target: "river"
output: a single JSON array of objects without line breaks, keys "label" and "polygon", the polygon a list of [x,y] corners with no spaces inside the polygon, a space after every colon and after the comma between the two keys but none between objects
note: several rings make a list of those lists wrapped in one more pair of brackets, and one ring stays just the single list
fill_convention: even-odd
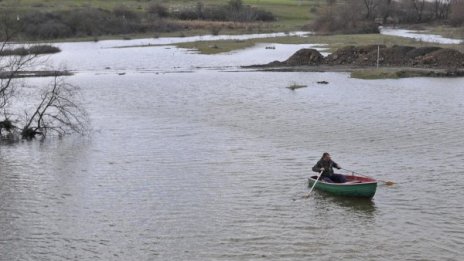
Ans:
[{"label": "river", "polygon": [[[264,49],[264,45],[231,53],[209,56],[170,46],[122,48],[109,48],[114,42],[59,44],[63,51],[50,57],[51,63],[64,65],[77,74],[66,79],[71,83],[81,86],[93,129],[89,137],[71,137],[0,145],[0,260],[373,260],[460,260],[464,250],[464,234],[462,194],[464,167],[464,79],[415,78],[395,80],[357,80],[344,73],[260,72],[241,70],[237,65],[269,62],[286,58],[302,45],[277,45],[275,50]],[[311,168],[326,150],[343,167],[396,183],[393,187],[380,184],[373,200],[355,200],[332,197],[316,191],[308,200],[301,197],[308,192],[307,181]],[[295,91],[284,88],[294,82],[309,86]],[[40,85],[51,79],[28,79],[30,85]],[[316,84],[322,80],[329,81],[328,85]]]}]

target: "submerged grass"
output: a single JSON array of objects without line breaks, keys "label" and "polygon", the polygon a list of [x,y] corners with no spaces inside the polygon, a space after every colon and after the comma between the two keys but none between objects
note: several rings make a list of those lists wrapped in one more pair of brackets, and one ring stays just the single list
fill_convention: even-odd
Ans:
[{"label": "submerged grass", "polygon": [[291,90],[294,90],[302,88],[306,88],[307,86],[308,85],[298,84],[295,82],[292,83],[292,84],[286,87],[287,88]]},{"label": "submerged grass", "polygon": [[15,55],[20,56],[33,55],[46,54],[50,54],[57,53],[61,51],[58,47],[56,47],[49,45],[35,45],[37,46],[32,46],[27,48],[25,47],[21,47],[13,49],[6,49],[0,50],[0,56],[11,56]]},{"label": "submerged grass", "polygon": [[177,44],[177,47],[196,50],[202,54],[215,54],[233,51],[234,50],[242,49],[254,46],[256,42],[247,40],[221,40],[219,41],[202,41],[190,43],[183,43]]},{"label": "submerged grass", "polygon": [[395,36],[376,34],[354,34],[350,35],[311,35],[307,37],[289,36],[270,38],[260,38],[241,41],[234,40],[212,41],[203,41],[188,43],[181,43],[176,45],[181,48],[195,49],[202,54],[215,54],[224,52],[228,52],[245,48],[251,47],[258,43],[269,43],[292,44],[319,44],[327,48],[329,52],[332,52],[339,48],[349,45],[375,45],[377,44],[389,46],[396,45],[406,45],[415,47],[432,46],[438,46],[457,49],[462,52],[464,51],[464,45],[440,45],[432,43],[428,43],[414,40],[415,39]]},{"label": "submerged grass", "polygon": [[378,68],[374,69],[369,69],[355,70],[351,72],[351,78],[363,79],[367,80],[384,79],[394,79],[416,77],[443,77],[444,75],[440,71],[428,69],[410,69],[388,68]]}]

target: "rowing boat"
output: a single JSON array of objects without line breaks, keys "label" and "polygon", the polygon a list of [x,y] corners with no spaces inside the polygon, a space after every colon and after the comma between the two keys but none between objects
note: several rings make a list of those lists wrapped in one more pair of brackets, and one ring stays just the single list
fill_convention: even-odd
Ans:
[{"label": "rowing boat", "polygon": [[[375,179],[368,177],[364,177],[352,175],[344,175],[347,181],[348,182],[342,183],[332,183],[326,182],[320,179],[317,183],[315,187],[316,189],[327,192],[334,195],[340,196],[351,197],[355,197],[372,198],[375,194],[377,186],[377,182]],[[313,176],[309,178],[309,186],[311,187],[317,179],[317,176]]]}]

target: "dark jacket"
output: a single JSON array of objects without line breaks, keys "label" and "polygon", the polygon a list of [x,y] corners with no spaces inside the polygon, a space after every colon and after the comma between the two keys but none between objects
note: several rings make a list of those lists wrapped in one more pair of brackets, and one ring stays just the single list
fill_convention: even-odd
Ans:
[{"label": "dark jacket", "polygon": [[336,167],[334,168],[340,169],[340,166],[339,168],[338,164],[331,160],[327,161],[325,161],[322,159],[320,159],[312,169],[315,173],[316,172],[320,173],[322,167],[323,169],[324,167],[324,173],[323,171],[322,176],[330,176],[334,174],[333,168]]}]

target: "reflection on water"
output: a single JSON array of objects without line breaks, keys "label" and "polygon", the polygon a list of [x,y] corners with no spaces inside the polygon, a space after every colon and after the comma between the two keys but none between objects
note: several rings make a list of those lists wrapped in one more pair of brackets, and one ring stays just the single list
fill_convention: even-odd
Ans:
[{"label": "reflection on water", "polygon": [[[153,49],[153,56],[144,59],[150,48],[133,49],[111,49],[111,54],[120,54],[124,61],[100,53],[95,69],[116,62],[129,73],[123,76],[110,73],[83,72],[68,78],[70,83],[82,86],[94,130],[90,138],[76,137],[40,142],[23,142],[10,146],[0,145],[0,260],[309,260],[356,259],[381,260],[458,260],[464,241],[461,198],[463,165],[464,143],[462,138],[464,107],[464,79],[428,79],[422,78],[374,81],[351,79],[345,73],[301,73],[223,72],[215,70],[194,70],[190,73],[157,73],[149,68],[163,69],[162,62],[170,65],[173,53],[190,64],[201,63],[204,56],[191,56],[185,52]],[[379,186],[372,202],[335,198],[315,191],[308,200],[291,200],[308,192],[306,179],[323,151],[329,151],[335,160],[343,166],[382,179],[396,181],[393,187]],[[294,80],[309,87],[295,91],[284,88]],[[70,48],[54,57],[55,61],[75,55]],[[85,58],[81,65],[73,63],[76,68],[94,68]],[[100,50],[82,51],[80,56],[99,55]],[[31,79],[30,84],[40,84],[48,79]],[[203,62],[210,64],[216,56],[207,56]],[[326,79],[330,84],[322,86],[315,82]]]},{"label": "reflection on water", "polygon": [[326,192],[324,196],[328,200],[330,201],[329,204],[335,204],[339,206],[352,209],[354,212],[359,213],[365,216],[368,216],[373,217],[376,209],[375,205],[375,201],[370,199],[362,199],[337,197],[329,195]]},{"label": "reflection on water", "polygon": [[[316,48],[326,54],[325,49],[321,45],[311,44],[273,44],[275,49],[265,49],[266,44],[261,44],[242,50],[214,55],[207,55],[199,54],[192,50],[184,49],[179,49],[172,46],[135,47],[131,48],[103,48],[104,44],[83,42],[85,43],[67,43],[57,44],[63,51],[50,57],[49,62],[57,67],[61,66],[66,63],[66,69],[76,72],[85,72],[97,74],[110,74],[120,76],[121,73],[142,73],[157,74],[191,72],[202,70],[238,70],[242,65],[262,64],[271,62],[277,60],[285,60],[299,49],[304,48]],[[86,57],[89,59],[82,59]]]},{"label": "reflection on water", "polygon": [[184,43],[202,41],[236,40],[258,39],[263,38],[271,38],[289,36],[293,36],[306,37],[313,33],[309,32],[296,31],[298,32],[294,32],[282,33],[284,32],[276,33],[248,34],[242,35],[207,35],[184,37],[173,37],[153,38],[125,40],[124,41],[118,40],[109,40],[101,42],[101,47],[104,48],[127,47],[135,46],[156,45],[170,45],[180,43]]}]

